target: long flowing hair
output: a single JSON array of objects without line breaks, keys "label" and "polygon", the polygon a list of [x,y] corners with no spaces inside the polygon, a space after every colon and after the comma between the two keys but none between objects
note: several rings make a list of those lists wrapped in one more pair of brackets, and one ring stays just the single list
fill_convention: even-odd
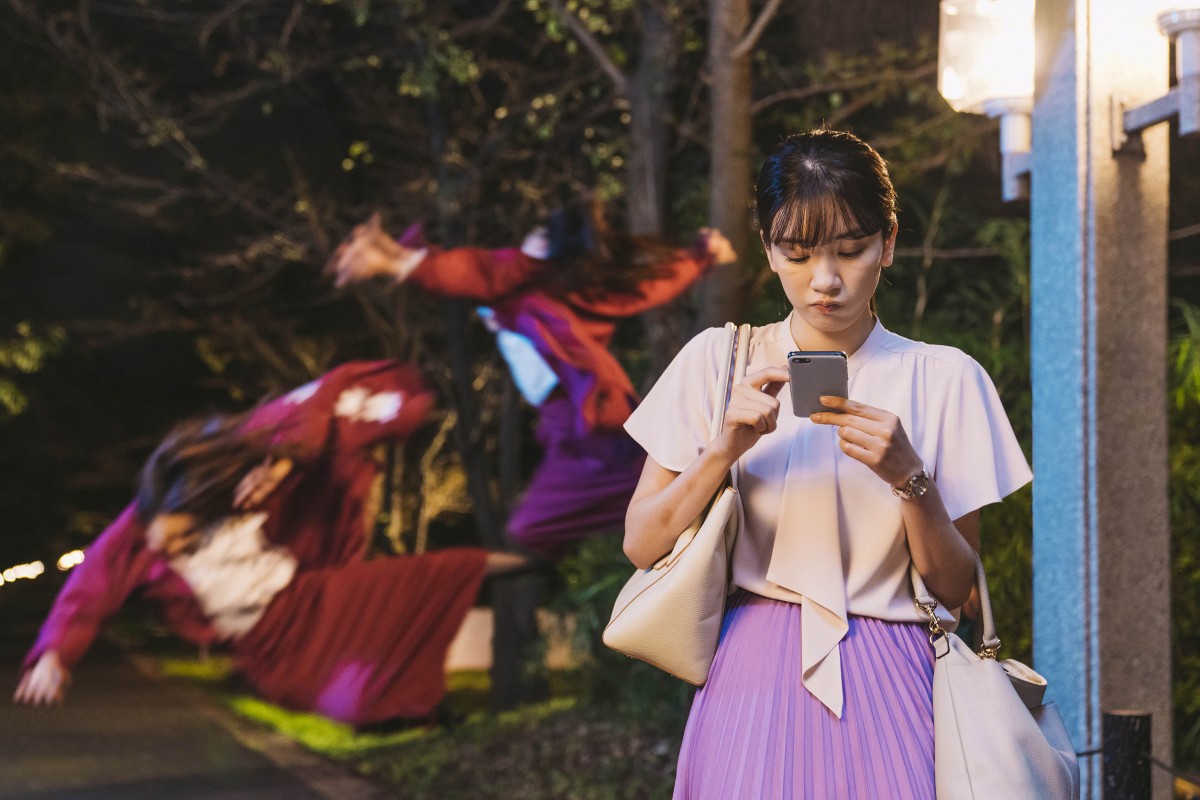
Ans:
[{"label": "long flowing hair", "polygon": [[194,521],[192,528],[182,535],[193,539],[187,546],[195,546],[201,533],[220,520],[233,514],[234,493],[239,482],[270,455],[280,455],[270,445],[270,431],[246,431],[247,414],[219,415],[186,421],[175,426],[149,457],[140,474],[136,499],[139,515],[148,524],[155,516],[167,514],[189,515]]},{"label": "long flowing hair", "polygon": [[664,262],[674,256],[674,250],[655,238],[629,234],[616,209],[604,203],[594,196],[589,195],[555,209],[547,217],[546,230],[549,247],[545,280],[561,294],[577,293],[585,297],[606,293],[638,295],[641,282],[663,275]]}]

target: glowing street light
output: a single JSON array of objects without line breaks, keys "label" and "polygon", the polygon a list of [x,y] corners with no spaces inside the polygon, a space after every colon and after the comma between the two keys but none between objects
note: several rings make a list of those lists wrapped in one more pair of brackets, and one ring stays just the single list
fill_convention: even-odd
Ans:
[{"label": "glowing street light", "polygon": [[1034,0],[940,0],[938,85],[940,93],[956,111],[999,117],[1003,166],[1003,194],[1005,201],[1028,197],[1027,176],[1030,170],[1032,100],[1034,91]]},{"label": "glowing street light", "polygon": [[75,550],[62,555],[57,562],[57,568],[61,571],[68,571],[84,561],[84,552],[81,550]]}]

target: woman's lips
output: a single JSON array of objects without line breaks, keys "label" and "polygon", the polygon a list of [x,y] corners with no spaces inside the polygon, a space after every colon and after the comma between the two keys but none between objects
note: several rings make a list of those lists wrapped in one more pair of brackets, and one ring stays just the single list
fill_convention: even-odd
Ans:
[{"label": "woman's lips", "polygon": [[833,313],[840,309],[841,305],[836,303],[815,303],[811,306],[820,313],[829,314]]}]

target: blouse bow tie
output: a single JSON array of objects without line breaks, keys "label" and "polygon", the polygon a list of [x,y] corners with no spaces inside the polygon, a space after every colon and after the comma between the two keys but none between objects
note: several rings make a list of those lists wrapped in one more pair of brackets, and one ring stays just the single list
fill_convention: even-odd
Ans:
[{"label": "blouse bow tie", "polygon": [[804,597],[801,609],[802,680],[805,688],[841,719],[843,708],[843,695],[839,643],[848,631],[847,604],[839,520],[837,428],[801,420],[801,426],[791,442],[777,530],[766,579]]}]

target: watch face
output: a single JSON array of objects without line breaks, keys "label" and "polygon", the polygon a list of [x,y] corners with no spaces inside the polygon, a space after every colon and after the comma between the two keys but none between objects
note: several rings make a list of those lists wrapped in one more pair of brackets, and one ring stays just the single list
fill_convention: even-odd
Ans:
[{"label": "watch face", "polygon": [[910,499],[921,496],[926,493],[928,486],[929,479],[926,473],[923,471],[909,478],[903,489],[893,487],[893,494],[904,499]]}]

